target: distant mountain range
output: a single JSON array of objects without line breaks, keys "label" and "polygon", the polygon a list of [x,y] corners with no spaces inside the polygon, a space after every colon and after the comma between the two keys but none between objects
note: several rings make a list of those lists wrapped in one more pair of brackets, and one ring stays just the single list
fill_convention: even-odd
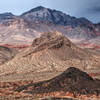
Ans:
[{"label": "distant mountain range", "polygon": [[97,37],[100,36],[100,24],[93,24],[92,22],[85,18],[79,18],[73,17],[64,13],[60,11],[54,10],[40,6],[35,8],[34,8],[29,11],[26,12],[19,16],[16,16],[11,13],[6,13],[0,14],[0,43],[17,44],[28,44],[32,43],[32,40],[37,37],[41,35],[40,34],[44,32],[48,32],[56,30],[63,33],[66,36],[70,39],[75,42],[77,42],[77,38],[79,42],[83,41],[82,42],[86,40],[95,39],[95,41]]},{"label": "distant mountain range", "polygon": [[73,26],[77,26],[80,25],[78,26],[83,25],[90,25],[93,23],[91,22],[85,18],[76,18],[66,14],[60,11],[54,10],[40,6],[39,7],[35,7],[37,8],[31,9],[31,10],[26,12],[19,16],[16,16],[11,13],[6,13],[0,14],[0,22],[9,21],[16,18],[17,17],[19,17],[26,20],[26,21],[33,22],[42,21],[46,22],[45,21],[53,23],[53,24],[66,26],[69,25]]},{"label": "distant mountain range", "polygon": [[78,18],[80,19],[73,17],[72,17],[60,11],[50,9],[42,7],[43,6],[39,6],[39,7],[33,9],[29,11],[22,14],[21,17],[25,19],[26,20],[27,20],[31,22],[41,21],[45,21],[53,23],[53,24],[66,26],[69,25],[74,26],[83,25],[87,25],[91,24],[91,22],[84,18]]}]

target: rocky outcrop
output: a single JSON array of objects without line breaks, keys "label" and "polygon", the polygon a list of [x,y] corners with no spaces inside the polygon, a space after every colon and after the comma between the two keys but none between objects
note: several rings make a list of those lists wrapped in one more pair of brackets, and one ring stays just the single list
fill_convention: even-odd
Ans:
[{"label": "rocky outcrop", "polygon": [[9,48],[4,46],[0,46],[0,65],[4,64],[4,63],[9,61],[10,60],[14,58],[17,52],[17,50]]},{"label": "rocky outcrop", "polygon": [[49,97],[52,94],[56,96],[57,94],[58,93],[59,93],[58,96],[68,96],[68,92],[69,94],[73,94],[74,97],[76,97],[80,95],[80,96],[83,95],[94,95],[99,96],[100,94],[100,80],[98,81],[89,76],[87,73],[80,70],[74,67],[70,67],[61,74],[49,80],[41,82],[36,83],[32,83],[22,86],[21,86],[15,90],[19,92],[23,91],[24,93],[28,93],[34,95],[38,94],[42,95],[44,94],[46,95],[47,93]]},{"label": "rocky outcrop", "polygon": [[74,66],[74,65],[81,69],[85,70],[92,69],[99,69],[100,61],[100,59],[98,55],[92,54],[88,51],[83,49],[81,49],[74,45],[70,40],[66,38],[63,34],[56,31],[52,32],[48,32],[43,34],[38,38],[34,39],[32,44],[31,46],[27,48],[22,50],[21,52],[17,54],[15,58],[7,63],[1,66],[0,70],[0,74],[3,75],[11,73],[22,73],[35,72],[39,72],[56,71],[63,71],[70,66]]}]

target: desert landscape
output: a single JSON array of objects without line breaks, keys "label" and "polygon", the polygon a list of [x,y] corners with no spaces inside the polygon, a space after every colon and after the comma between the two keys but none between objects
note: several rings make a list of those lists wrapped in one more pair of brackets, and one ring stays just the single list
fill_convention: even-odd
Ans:
[{"label": "desert landscape", "polygon": [[30,10],[23,13],[19,15],[15,15],[11,13],[4,13],[0,14],[0,100],[100,100],[100,23],[95,23],[91,21],[84,17],[74,17],[61,11],[41,6],[37,6]]}]

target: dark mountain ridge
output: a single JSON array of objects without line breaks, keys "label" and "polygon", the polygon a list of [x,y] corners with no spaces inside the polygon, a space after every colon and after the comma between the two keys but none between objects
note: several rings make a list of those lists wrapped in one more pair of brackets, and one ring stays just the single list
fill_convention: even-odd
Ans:
[{"label": "dark mountain ridge", "polygon": [[22,14],[21,17],[22,17],[27,20],[35,22],[36,21],[48,21],[54,24],[66,26],[69,25],[73,26],[84,25],[90,25],[93,23],[91,22],[85,18],[79,18],[73,17],[64,13],[60,11],[54,10],[40,6],[39,7],[35,7],[37,8],[32,9],[29,11]]},{"label": "dark mountain ridge", "polygon": [[39,94],[41,95],[46,94],[44,95],[48,94],[50,97],[50,94],[56,95],[56,93],[59,93],[59,96],[67,96],[69,92],[70,93],[74,94],[73,95],[73,96],[86,95],[93,95],[93,94],[97,96],[100,94],[100,90],[99,92],[100,89],[99,84],[100,86],[100,81],[98,81],[89,76],[86,72],[81,71],[81,70],[74,67],[70,67],[61,74],[49,80],[35,83],[31,83],[23,86],[20,86],[20,87],[16,89],[16,91],[21,92],[23,91],[25,93],[30,93],[34,95]]},{"label": "dark mountain ridge", "polygon": [[0,24],[2,24],[2,23],[10,21],[16,17],[16,16],[11,13],[7,13],[9,12],[1,14],[0,15]]},{"label": "dark mountain ridge", "polygon": [[1,19],[0,21],[5,20],[13,19],[17,17],[20,17],[25,19],[26,20],[34,22],[37,21],[46,21],[50,22],[54,24],[66,26],[67,25],[75,26],[82,25],[90,25],[93,23],[85,18],[79,18],[73,17],[64,13],[60,11],[54,10],[40,6],[37,7],[32,9],[24,13],[19,16],[14,15],[11,13],[6,13],[0,14],[0,19]]}]

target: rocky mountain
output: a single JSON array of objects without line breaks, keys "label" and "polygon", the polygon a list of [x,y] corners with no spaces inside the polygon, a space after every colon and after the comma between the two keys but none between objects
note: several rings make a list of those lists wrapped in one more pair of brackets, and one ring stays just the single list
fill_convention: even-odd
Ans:
[{"label": "rocky mountain", "polygon": [[[46,31],[47,32],[51,30],[52,32],[52,30],[56,30],[63,33],[65,35],[71,39],[79,39],[83,40],[81,39],[85,40],[93,38],[97,36],[97,33],[100,34],[100,31],[96,32],[96,30],[94,24],[85,18],[77,18],[66,14],[60,11],[54,10],[40,6],[38,7],[37,7],[33,9],[32,9],[29,11],[22,14],[21,17],[25,20],[30,23],[45,23],[46,25],[46,26],[50,27],[50,30],[44,28],[40,29],[43,31],[41,32],[45,32]],[[50,23],[54,24],[53,27],[55,28],[51,28],[51,27]],[[40,26],[39,26],[40,28],[42,27]],[[43,30],[45,29],[45,31]]]},{"label": "rocky mountain", "polygon": [[16,17],[16,16],[11,13],[2,13],[4,14],[0,14],[0,24],[5,23],[9,21],[10,21]]},{"label": "rocky mountain", "polygon": [[19,16],[16,16],[10,13],[8,13],[0,14],[0,43],[7,44],[22,44],[31,44],[34,38],[38,37],[44,32],[50,32],[56,30],[62,33],[66,36],[73,41],[77,41],[78,38],[78,42],[83,41],[81,42],[88,40],[96,38],[99,34],[100,36],[100,30],[98,29],[99,27],[91,22],[85,18],[76,18],[66,14],[60,11],[54,10],[40,6],[35,8],[30,10],[31,11],[26,12]]},{"label": "rocky mountain", "polygon": [[5,64],[1,66],[0,67],[0,75],[3,75],[8,74],[6,75],[13,73],[22,73],[35,72],[39,72],[56,71],[63,71],[70,66],[76,66],[84,70],[93,69],[99,69],[100,61],[100,57],[96,55],[92,54],[86,50],[82,49],[81,49],[76,46],[68,39],[61,33],[60,33],[56,31],[47,33],[42,34],[39,38],[34,39],[34,40],[31,47],[27,48],[23,50],[19,53],[17,54],[15,58]]},{"label": "rocky mountain", "polygon": [[29,11],[22,14],[21,17],[30,22],[42,21],[46,22],[44,21],[49,22],[50,22],[54,24],[66,26],[69,25],[75,27],[73,26],[87,25],[85,26],[90,25],[93,23],[88,20],[84,18],[78,18],[80,19],[73,17],[71,17],[71,16],[64,13],[60,11],[54,10],[40,6],[38,7],[37,7],[33,9],[32,9]]}]

